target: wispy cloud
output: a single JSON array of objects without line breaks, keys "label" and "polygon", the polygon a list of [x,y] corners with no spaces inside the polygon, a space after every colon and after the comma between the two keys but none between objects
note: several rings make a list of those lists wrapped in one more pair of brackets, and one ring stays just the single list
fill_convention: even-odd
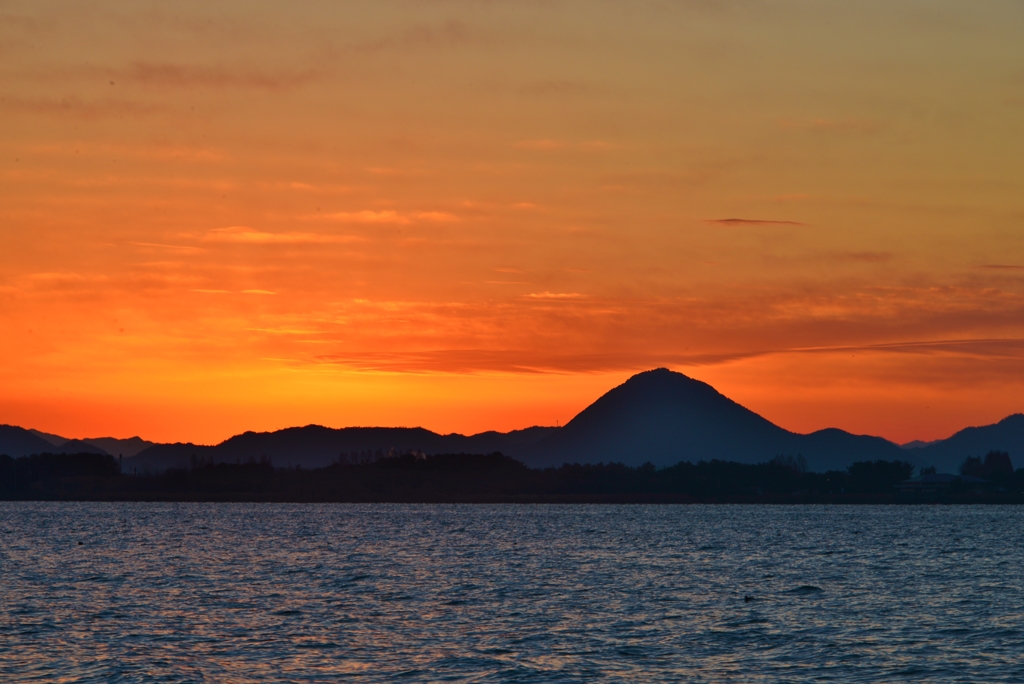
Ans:
[{"label": "wispy cloud", "polygon": [[545,373],[599,372],[646,369],[658,366],[685,367],[710,366],[747,359],[784,355],[846,355],[850,353],[907,354],[927,356],[939,354],[978,359],[1016,361],[1024,357],[1024,339],[977,339],[973,340],[936,340],[852,346],[792,347],[714,352],[708,351],[642,351],[634,349],[611,350],[602,352],[559,353],[530,348],[500,349],[475,348],[386,351],[359,351],[317,355],[311,358],[313,363],[336,364],[356,369],[406,373],[459,373],[474,372]]},{"label": "wispy cloud", "polygon": [[[496,350],[490,349],[438,349],[440,350],[366,352],[320,355],[313,360],[317,363],[339,365],[354,369],[406,373],[462,373],[495,372],[525,374],[566,373],[644,369],[663,365],[691,365],[697,358],[683,355],[659,354],[640,355],[614,352],[573,354],[539,353],[535,350],[519,349]],[[715,355],[714,362],[733,360],[733,356]],[[713,359],[701,357],[706,362]]]},{"label": "wispy cloud", "polygon": [[786,120],[778,122],[781,128],[789,130],[802,130],[835,133],[858,134],[864,135],[879,132],[882,128],[882,124],[877,120],[858,118],[844,118],[840,119],[820,118],[800,121]]},{"label": "wispy cloud", "polygon": [[587,295],[573,292],[569,293],[556,293],[544,291],[546,292],[530,293],[523,296],[527,298],[545,300],[556,300],[579,299],[583,298]]},{"label": "wispy cloud", "polygon": [[148,116],[161,111],[162,107],[133,101],[106,98],[85,100],[75,94],[60,98],[34,98],[0,97],[0,110],[5,110],[36,115],[58,116],[76,119],[91,120],[114,117],[139,117]]},{"label": "wispy cloud", "polygon": [[203,251],[202,248],[191,246],[175,245],[158,243],[142,242],[129,242],[128,244],[133,246],[151,249],[168,250],[166,251],[185,253],[198,253]]},{"label": "wispy cloud", "polygon": [[514,144],[515,147],[521,149],[544,150],[555,150],[566,149],[570,147],[570,143],[563,141],[547,139],[537,139],[535,140],[525,140],[519,141]]},{"label": "wispy cloud", "polygon": [[455,222],[459,220],[458,216],[449,212],[433,211],[401,212],[390,210],[375,211],[371,209],[351,212],[337,212],[320,214],[310,217],[326,220],[330,220],[349,223],[370,224],[387,224],[408,225],[416,222],[439,223]]},{"label": "wispy cloud", "polygon": [[737,226],[778,225],[805,226],[805,223],[789,220],[761,219],[731,218],[725,218],[721,219],[709,219],[705,222],[722,225],[733,226]]},{"label": "wispy cloud", "polygon": [[99,143],[76,140],[72,142],[58,143],[50,142],[28,146],[27,150],[32,154],[60,157],[75,157],[80,159],[84,157],[128,157],[140,159],[152,159],[165,161],[206,162],[223,162],[229,157],[223,149],[179,145],[157,144],[123,144]]},{"label": "wispy cloud", "polygon": [[210,294],[235,294],[258,295],[276,295],[276,292],[262,289],[247,289],[238,291],[222,289],[200,288],[191,288],[190,291],[199,293]]},{"label": "wispy cloud", "polygon": [[178,88],[211,88],[215,89],[240,88],[275,90],[297,87],[315,80],[322,75],[316,69],[289,70],[270,70],[247,66],[206,65],[152,62],[135,62],[123,68],[93,68],[115,85],[124,82],[147,86]]},{"label": "wispy cloud", "polygon": [[1010,338],[981,338],[977,339],[948,339],[915,341],[857,345],[836,345],[832,346],[784,348],[761,352],[759,354],[800,353],[887,352],[914,354],[926,354],[947,353],[965,355],[981,358],[1021,358],[1024,353],[1024,339]]},{"label": "wispy cloud", "polygon": [[407,224],[411,222],[409,217],[392,210],[377,211],[369,210],[363,210],[352,212],[338,212],[319,214],[312,218],[318,218],[343,222],[370,224]]},{"label": "wispy cloud", "polygon": [[518,149],[546,151],[566,150],[589,151],[608,151],[618,149],[622,146],[615,143],[602,140],[574,141],[548,139],[518,140],[513,146]]},{"label": "wispy cloud", "polygon": [[317,184],[299,181],[266,181],[261,183],[262,187],[274,190],[284,190],[299,191],[311,193],[324,193],[328,194],[351,193],[360,190],[366,190],[366,186],[339,184]]},{"label": "wispy cloud", "polygon": [[831,255],[833,260],[844,262],[865,263],[883,263],[891,261],[893,257],[892,253],[873,251],[858,251],[856,252],[843,252]]},{"label": "wispy cloud", "polygon": [[75,272],[38,272],[27,276],[29,281],[40,283],[63,285],[72,285],[78,283],[105,282],[109,280],[108,276],[101,274],[83,274]]},{"label": "wispy cloud", "polygon": [[429,222],[451,222],[458,221],[458,217],[455,215],[447,212],[431,211],[426,211],[424,212],[414,212],[412,215],[415,220]]},{"label": "wispy cloud", "polygon": [[360,236],[298,232],[265,232],[242,226],[234,226],[210,230],[201,238],[203,242],[224,243],[259,244],[320,244],[365,242],[366,238]]},{"label": "wispy cloud", "polygon": [[392,50],[441,49],[460,47],[472,43],[481,41],[482,37],[479,30],[473,30],[465,23],[455,20],[432,24],[424,23],[417,24],[393,35],[348,46],[341,52],[374,53]]},{"label": "wispy cloud", "polygon": [[597,91],[594,85],[580,81],[551,79],[538,81],[526,84],[520,88],[520,92],[526,95],[545,97],[553,96],[558,97],[586,95]]}]

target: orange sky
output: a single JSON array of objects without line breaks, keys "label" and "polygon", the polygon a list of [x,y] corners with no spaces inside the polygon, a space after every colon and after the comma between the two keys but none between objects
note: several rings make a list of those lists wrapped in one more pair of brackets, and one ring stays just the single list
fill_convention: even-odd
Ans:
[{"label": "orange sky", "polygon": [[72,436],[139,435],[152,440],[216,441],[246,429],[268,430],[297,424],[408,425],[463,432],[563,423],[604,391],[638,371],[664,365],[703,380],[788,429],[805,431],[831,426],[903,440],[941,437],[1024,410],[1024,7],[1014,2],[530,2],[182,2],[170,7],[117,2],[33,2],[0,2],[0,399],[0,421]]}]

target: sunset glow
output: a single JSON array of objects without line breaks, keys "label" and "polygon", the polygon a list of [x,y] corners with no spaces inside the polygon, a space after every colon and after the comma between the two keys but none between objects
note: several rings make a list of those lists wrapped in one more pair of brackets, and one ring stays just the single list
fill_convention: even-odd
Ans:
[{"label": "sunset glow", "polygon": [[155,4],[0,1],[0,421],[74,437],[139,434],[150,440],[216,442],[238,432],[306,424],[415,426],[467,433],[563,423],[608,389],[640,370],[665,366],[702,380],[785,428],[802,432],[832,426],[900,441],[937,439],[1024,409],[1024,5],[1010,2],[790,2],[483,3],[451,2],[236,2]]}]

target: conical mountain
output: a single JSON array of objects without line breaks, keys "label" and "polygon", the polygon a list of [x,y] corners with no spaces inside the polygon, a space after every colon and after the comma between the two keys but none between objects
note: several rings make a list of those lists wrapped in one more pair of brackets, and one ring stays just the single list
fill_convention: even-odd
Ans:
[{"label": "conical mountain", "polygon": [[123,462],[125,467],[140,471],[189,466],[193,456],[216,462],[235,462],[268,455],[277,466],[324,467],[343,454],[416,450],[428,453],[488,453],[499,450],[532,466],[558,466],[564,463],[620,462],[636,466],[650,461],[658,466],[717,459],[749,463],[765,462],[778,455],[803,456],[811,470],[842,469],[859,460],[913,460],[917,454],[880,438],[853,435],[834,428],[807,435],[791,433],[728,398],[705,383],[666,369],[658,369],[638,374],[606,393],[562,428],[533,428],[506,434],[491,432],[468,436],[456,434],[442,435],[420,428],[377,428],[357,427],[334,429],[313,425],[270,432],[239,434],[214,447],[188,444],[156,445]]},{"label": "conical mountain", "polygon": [[539,444],[536,456],[530,460],[539,465],[557,465],[563,462],[621,462],[636,464],[649,461],[659,466],[674,464],[682,460],[698,461],[716,459],[752,461],[765,460],[764,455],[785,452],[791,434],[721,394],[710,385],[664,368],[640,373],[606,393],[574,418],[558,432]]},{"label": "conical mountain", "polygon": [[526,460],[534,466],[558,465],[564,462],[594,463],[601,462],[622,462],[634,466],[648,461],[659,467],[680,462],[718,459],[747,463],[765,462],[778,455],[804,456],[811,470],[843,468],[856,460],[906,458],[906,452],[882,438],[857,436],[833,428],[804,436],[789,432],[721,394],[708,384],[662,368],[640,373],[608,392],[579,414],[563,428],[538,444]]}]

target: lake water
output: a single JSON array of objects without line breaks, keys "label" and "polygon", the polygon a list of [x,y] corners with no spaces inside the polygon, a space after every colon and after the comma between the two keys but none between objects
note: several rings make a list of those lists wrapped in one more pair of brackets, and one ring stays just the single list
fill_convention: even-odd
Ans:
[{"label": "lake water", "polygon": [[1024,507],[918,507],[567,505],[363,505],[0,503],[0,681],[332,681],[348,676],[364,681],[588,682],[605,681],[764,682],[1024,681]]}]

